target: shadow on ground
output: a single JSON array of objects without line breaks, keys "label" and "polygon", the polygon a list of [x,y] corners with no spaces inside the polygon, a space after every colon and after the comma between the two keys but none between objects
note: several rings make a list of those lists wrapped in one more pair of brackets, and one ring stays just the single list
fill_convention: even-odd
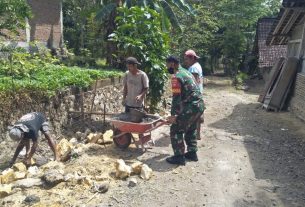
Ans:
[{"label": "shadow on ground", "polygon": [[[244,145],[249,155],[250,161],[257,180],[264,180],[271,184],[272,188],[265,189],[265,195],[257,195],[260,200],[253,203],[245,199],[236,201],[235,206],[276,206],[280,205],[289,206],[305,206],[305,149],[304,134],[298,131],[305,126],[298,120],[293,118],[289,118],[290,113],[275,113],[267,112],[261,109],[259,104],[237,104],[232,114],[224,119],[209,125],[211,127],[223,130],[228,133],[240,135],[243,139],[233,139],[229,138],[229,141],[236,142],[243,142]],[[281,204],[274,201],[269,197],[270,193],[279,198]]]}]

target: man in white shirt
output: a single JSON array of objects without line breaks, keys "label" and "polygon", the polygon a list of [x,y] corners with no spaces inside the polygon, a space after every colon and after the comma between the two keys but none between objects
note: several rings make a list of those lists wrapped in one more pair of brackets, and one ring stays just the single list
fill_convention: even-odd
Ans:
[{"label": "man in white shirt", "polygon": [[144,105],[144,99],[149,87],[149,81],[148,77],[146,73],[138,69],[138,65],[140,65],[140,64],[136,58],[132,57],[128,57],[126,60],[126,65],[128,70],[125,74],[123,81],[124,88],[123,91],[123,99],[122,103],[125,107],[125,112],[129,112],[130,108],[134,108],[142,110]]},{"label": "man in white shirt", "polygon": [[[192,73],[196,81],[199,86],[201,94],[203,95],[203,74],[201,65],[198,62],[199,57],[194,50],[187,50],[184,55],[184,62],[190,73]],[[200,140],[201,138],[200,131],[201,127],[201,123],[205,122],[204,121],[204,117],[202,113],[201,119],[198,121],[197,126],[197,139]]]},{"label": "man in white shirt", "polygon": [[194,76],[196,80],[196,81],[200,87],[201,92],[203,93],[203,74],[201,65],[198,63],[198,59],[201,58],[196,54],[194,50],[187,50],[184,55],[184,60],[185,64],[188,69],[188,71],[192,73]]}]

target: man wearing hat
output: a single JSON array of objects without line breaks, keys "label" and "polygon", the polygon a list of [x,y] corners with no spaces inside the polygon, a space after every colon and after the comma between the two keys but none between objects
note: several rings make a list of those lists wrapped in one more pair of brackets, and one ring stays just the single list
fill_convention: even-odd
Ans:
[{"label": "man wearing hat", "polygon": [[184,60],[185,64],[188,69],[189,72],[193,74],[197,82],[200,87],[201,92],[203,92],[203,74],[201,65],[198,62],[199,57],[194,50],[187,50],[184,55]]},{"label": "man wearing hat", "polygon": [[[51,149],[53,151],[55,160],[59,160],[58,153],[56,149],[56,145],[54,141],[51,137],[49,133],[49,125],[44,115],[38,112],[34,112],[25,115],[20,118],[12,127],[9,132],[9,136],[14,140],[19,141],[19,143],[17,147],[13,157],[10,163],[10,167],[14,164],[21,150],[26,146],[26,154],[24,162],[28,167],[31,163],[31,159],[35,152],[38,144],[39,130],[43,133],[46,138]],[[30,140],[32,140],[32,147],[30,147]]]},{"label": "man wearing hat", "polygon": [[134,108],[137,109],[142,110],[144,106],[144,99],[149,87],[149,81],[148,77],[146,73],[138,69],[138,66],[141,65],[136,58],[132,57],[128,57],[126,60],[126,66],[128,70],[125,74],[123,81],[124,88],[123,91],[123,99],[122,103],[125,107],[125,112],[129,112],[130,108]]},{"label": "man wearing hat", "polygon": [[[195,78],[198,85],[199,85],[200,91],[202,94],[203,96],[203,74],[201,65],[198,62],[199,57],[194,50],[187,50],[184,55],[184,60],[185,64],[188,69],[189,72],[192,73]],[[202,115],[202,117],[198,120],[197,127],[197,139],[200,140],[201,140],[200,129],[201,131],[201,123],[205,122],[204,121],[204,115]]]}]

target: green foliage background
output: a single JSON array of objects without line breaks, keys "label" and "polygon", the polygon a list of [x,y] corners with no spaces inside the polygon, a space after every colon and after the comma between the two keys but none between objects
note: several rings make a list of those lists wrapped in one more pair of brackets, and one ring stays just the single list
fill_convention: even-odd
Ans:
[{"label": "green foliage background", "polygon": [[[56,60],[48,54],[31,54],[20,51],[8,52],[8,57],[0,57],[0,93],[7,91],[38,90],[47,95],[53,94],[56,90],[73,85],[84,87],[88,86],[94,79],[122,75],[122,73],[114,70],[92,70],[87,67],[95,67],[100,63],[111,68],[119,66],[121,70],[125,70],[124,59],[128,56],[135,56],[142,62],[141,68],[148,74],[150,81],[149,101],[153,110],[162,97],[167,76],[165,70],[164,60],[169,53],[182,57],[185,50],[193,49],[202,57],[200,61],[206,74],[213,73],[223,64],[228,75],[235,76],[239,74],[238,70],[243,70],[247,57],[251,53],[254,41],[257,20],[262,17],[269,17],[276,16],[281,4],[279,0],[178,0],[117,0],[113,1],[107,0],[100,1],[92,0],[87,1],[79,0],[63,0],[64,30],[64,39],[71,55],[63,61]],[[26,0],[1,0],[0,5],[0,37],[6,37],[8,33],[17,34],[19,29],[25,29],[25,18],[31,18],[31,12]],[[74,65],[84,67],[70,67]]]},{"label": "green foliage background", "polygon": [[166,33],[162,32],[161,17],[156,11],[148,8],[132,7],[130,9],[123,7],[118,9],[120,15],[116,18],[117,28],[114,33],[110,35],[110,40],[116,43],[118,50],[116,57],[118,59],[123,63],[125,58],[129,56],[135,56],[141,63],[141,69],[146,72],[150,80],[150,85],[148,97],[151,109],[154,110],[161,98],[164,91],[164,88],[167,77],[165,69],[165,60],[169,53],[169,38]]}]

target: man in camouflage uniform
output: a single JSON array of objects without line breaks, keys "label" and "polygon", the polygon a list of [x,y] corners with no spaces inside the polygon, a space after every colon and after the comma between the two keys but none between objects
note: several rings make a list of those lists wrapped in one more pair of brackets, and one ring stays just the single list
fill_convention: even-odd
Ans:
[{"label": "man in camouflage uniform", "polygon": [[[169,73],[173,74],[172,79],[172,90],[173,94],[171,110],[171,116],[167,119],[170,124],[171,122],[170,132],[171,142],[174,152],[174,156],[167,158],[166,161],[172,164],[185,165],[185,158],[192,161],[198,161],[197,153],[197,139],[196,134],[197,122],[204,110],[204,104],[200,90],[200,89],[194,78],[192,74],[180,66],[179,61],[176,57],[171,56],[167,58],[166,63]],[[184,140],[187,146],[187,151],[185,154],[185,147]]]}]

